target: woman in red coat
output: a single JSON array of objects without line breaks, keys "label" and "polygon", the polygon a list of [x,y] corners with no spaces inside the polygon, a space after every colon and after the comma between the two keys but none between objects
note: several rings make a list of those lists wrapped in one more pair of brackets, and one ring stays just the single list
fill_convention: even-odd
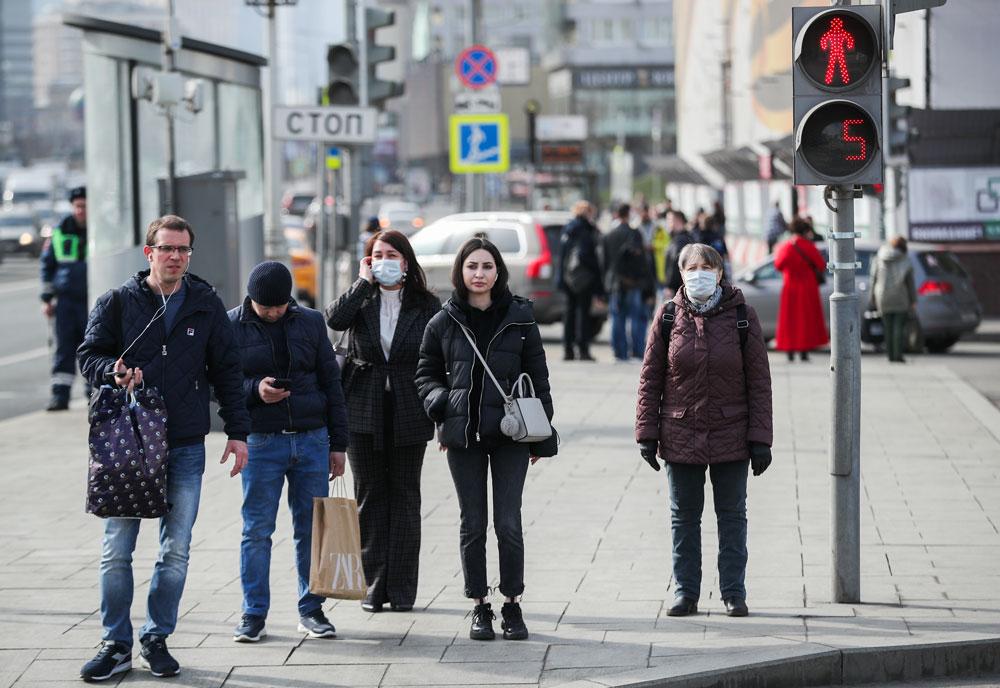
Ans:
[{"label": "woman in red coat", "polygon": [[775,338],[775,349],[786,352],[790,361],[794,360],[794,353],[799,351],[802,361],[808,360],[808,352],[829,342],[819,291],[819,276],[825,274],[825,261],[813,242],[805,237],[810,225],[800,219],[794,219],[790,228],[793,237],[777,248],[774,261],[775,266],[783,275],[784,281],[781,296]]}]

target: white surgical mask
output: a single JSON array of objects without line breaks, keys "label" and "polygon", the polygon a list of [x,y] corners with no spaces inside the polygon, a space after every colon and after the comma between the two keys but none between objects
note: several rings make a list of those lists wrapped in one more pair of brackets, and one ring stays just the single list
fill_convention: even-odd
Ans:
[{"label": "white surgical mask", "polygon": [[683,277],[686,289],[687,296],[693,301],[703,303],[707,302],[714,293],[718,284],[718,276],[714,271],[704,270],[691,270],[683,273]]},{"label": "white surgical mask", "polygon": [[401,261],[393,259],[384,259],[382,260],[373,261],[371,267],[374,278],[382,285],[388,287],[396,286],[401,282],[404,275]]}]

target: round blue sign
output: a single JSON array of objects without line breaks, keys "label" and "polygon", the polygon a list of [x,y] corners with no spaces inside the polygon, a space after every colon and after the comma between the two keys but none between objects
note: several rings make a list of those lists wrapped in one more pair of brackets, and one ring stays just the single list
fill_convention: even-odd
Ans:
[{"label": "round blue sign", "polygon": [[466,87],[474,89],[479,89],[495,83],[497,74],[497,64],[495,55],[490,49],[482,45],[473,45],[463,50],[456,59],[455,67],[457,76]]}]

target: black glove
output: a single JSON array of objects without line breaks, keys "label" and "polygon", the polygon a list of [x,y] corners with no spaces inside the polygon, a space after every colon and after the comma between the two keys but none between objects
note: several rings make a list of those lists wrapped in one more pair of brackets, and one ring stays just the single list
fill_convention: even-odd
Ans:
[{"label": "black glove", "polygon": [[758,476],[765,472],[771,463],[772,459],[771,453],[771,449],[768,445],[757,442],[749,442],[749,449],[752,472],[754,476]]},{"label": "black glove", "polygon": [[660,469],[660,465],[657,456],[657,452],[658,442],[655,440],[639,441],[640,449],[640,453],[642,457],[654,470],[659,471]]}]

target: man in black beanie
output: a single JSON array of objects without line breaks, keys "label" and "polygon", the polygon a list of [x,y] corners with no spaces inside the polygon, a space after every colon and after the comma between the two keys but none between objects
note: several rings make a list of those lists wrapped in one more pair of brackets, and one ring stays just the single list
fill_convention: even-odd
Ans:
[{"label": "man in black beanie", "polygon": [[291,297],[293,281],[287,266],[273,260],[257,265],[251,272],[243,305],[229,312],[241,354],[244,379],[243,388],[251,418],[248,464],[242,474],[244,500],[240,568],[243,592],[242,617],[233,634],[236,642],[256,642],[265,636],[265,622],[270,603],[269,576],[271,541],[283,485],[287,478],[293,526],[298,587],[299,630],[314,638],[335,637],[335,629],[320,608],[324,599],[309,592],[313,497],[328,496],[327,480],[343,475],[348,441],[346,409],[338,367],[322,314],[298,304]]}]

